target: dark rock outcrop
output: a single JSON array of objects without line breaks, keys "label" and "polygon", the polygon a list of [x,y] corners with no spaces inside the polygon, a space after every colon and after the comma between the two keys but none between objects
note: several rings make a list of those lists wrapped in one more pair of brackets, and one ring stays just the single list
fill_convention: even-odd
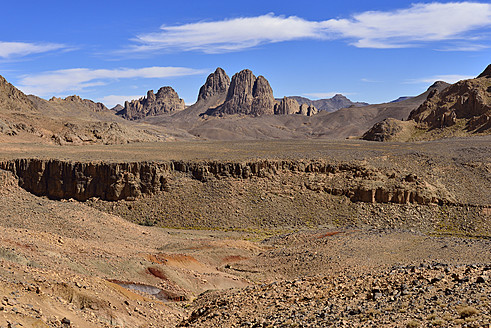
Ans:
[{"label": "dark rock outcrop", "polygon": [[238,114],[254,116],[258,116],[266,114],[274,114],[274,107],[275,101],[272,89],[267,80],[262,75],[256,78],[250,70],[244,70],[233,75],[225,102],[218,107],[207,112],[208,115],[229,115]]},{"label": "dark rock outcrop", "polygon": [[210,74],[207,79],[204,85],[200,88],[198,97],[197,101],[205,100],[218,95],[227,93],[230,85],[230,79],[229,77],[222,68],[217,68],[214,73]]},{"label": "dark rock outcrop", "polygon": [[173,88],[167,86],[159,89],[156,95],[153,90],[149,90],[146,97],[143,97],[137,100],[126,101],[123,109],[116,113],[126,119],[133,120],[140,119],[149,116],[154,116],[166,113],[171,113],[185,109],[185,104],[183,99],[180,99],[178,95]]},{"label": "dark rock outcrop", "polygon": [[481,78],[483,77],[487,78],[491,78],[491,64],[489,64],[483,72],[479,75],[478,76],[477,78]]},{"label": "dark rock outcrop", "polygon": [[489,131],[491,127],[491,74],[488,73],[491,69],[489,66],[478,78],[460,81],[448,87],[440,92],[434,91],[429,94],[426,101],[420,106],[409,114],[409,118],[424,126],[432,129],[449,127],[455,125],[458,120],[465,121],[465,129],[469,132],[480,132]]},{"label": "dark rock outcrop", "polygon": [[81,105],[89,110],[94,112],[107,111],[107,107],[103,104],[99,102],[95,102],[91,100],[87,99],[83,99],[80,97],[76,95],[72,95],[63,99],[62,98],[52,97],[49,101],[54,103],[58,103],[62,105],[66,105],[70,106],[71,104],[80,105]]}]

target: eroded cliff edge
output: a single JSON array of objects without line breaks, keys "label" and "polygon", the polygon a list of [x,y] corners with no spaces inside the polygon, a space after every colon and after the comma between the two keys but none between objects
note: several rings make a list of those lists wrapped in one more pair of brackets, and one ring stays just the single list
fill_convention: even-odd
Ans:
[{"label": "eroded cliff edge", "polygon": [[39,196],[47,196],[54,199],[75,199],[83,202],[94,197],[107,201],[134,200],[145,195],[154,195],[177,187],[176,179],[191,179],[206,183],[218,180],[250,180],[253,184],[255,180],[267,179],[282,185],[291,185],[292,189],[299,188],[339,196],[344,196],[355,202],[408,204],[454,204],[461,203],[447,187],[438,181],[429,181],[415,173],[400,172],[382,169],[354,163],[333,163],[323,160],[302,161],[298,160],[261,160],[246,162],[228,162],[208,161],[192,162],[178,161],[154,162],[110,163],[92,162],[84,163],[59,160],[19,159],[0,162],[0,168],[14,173],[18,178],[21,187]]}]

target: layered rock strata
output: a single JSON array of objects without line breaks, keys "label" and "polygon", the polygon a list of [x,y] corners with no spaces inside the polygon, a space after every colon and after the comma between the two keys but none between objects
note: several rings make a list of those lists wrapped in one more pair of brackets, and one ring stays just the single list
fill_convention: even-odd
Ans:
[{"label": "layered rock strata", "polygon": [[111,201],[124,199],[131,200],[146,194],[149,195],[168,190],[168,179],[178,175],[203,182],[207,182],[216,179],[258,179],[263,178],[272,179],[293,174],[299,177],[295,183],[302,184],[302,188],[338,196],[344,196],[355,202],[384,203],[450,204],[456,202],[453,196],[441,185],[429,183],[413,174],[397,176],[376,169],[348,163],[334,164],[319,160],[309,162],[289,160],[261,160],[244,163],[232,162],[194,162],[174,161],[155,163],[144,162],[124,163],[81,163],[55,160],[19,159],[0,163],[0,168],[12,172],[18,177],[20,186],[37,195],[41,195],[56,199],[67,199],[72,198],[83,201],[93,197]]}]

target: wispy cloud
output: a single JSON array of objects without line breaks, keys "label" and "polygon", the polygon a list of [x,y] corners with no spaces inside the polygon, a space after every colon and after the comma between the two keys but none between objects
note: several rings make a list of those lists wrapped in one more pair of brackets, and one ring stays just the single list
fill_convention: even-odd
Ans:
[{"label": "wispy cloud", "polygon": [[124,105],[125,101],[130,101],[136,99],[138,99],[142,97],[142,95],[126,95],[128,96],[122,95],[109,95],[102,98],[98,99],[98,101],[104,103],[108,108],[112,108],[118,104]]},{"label": "wispy cloud", "polygon": [[47,96],[57,94],[63,94],[67,92],[78,92],[90,87],[105,85],[112,81],[120,79],[137,78],[165,78],[204,74],[208,72],[208,70],[195,69],[183,67],[148,67],[136,69],[125,68],[113,69],[97,69],[79,68],[51,71],[44,72],[39,74],[29,75],[22,77],[17,86],[24,92],[30,94],[35,94],[41,96]]},{"label": "wispy cloud", "polygon": [[[354,46],[362,48],[399,48],[419,46],[428,42],[453,42],[477,39],[476,30],[491,28],[491,4],[474,2],[451,2],[449,3],[428,3],[414,4],[408,8],[391,11],[369,11],[353,15],[348,18],[319,21],[310,21],[294,16],[277,16],[272,13],[255,17],[244,17],[211,22],[205,21],[181,25],[168,26],[164,25],[157,32],[139,35],[134,39],[136,43],[131,47],[131,51],[142,52],[161,50],[198,51],[209,53],[218,53],[243,50],[263,44],[305,39],[333,40],[344,39]],[[469,43],[464,50],[474,49],[480,50],[480,46]]]},{"label": "wispy cloud", "polygon": [[371,83],[381,83],[381,81],[371,79],[367,78],[362,78],[361,80],[362,82]]},{"label": "wispy cloud", "polygon": [[462,75],[455,74],[452,74],[448,75],[438,75],[430,77],[426,77],[418,79],[412,79],[405,82],[410,84],[425,83],[433,83],[436,81],[443,81],[449,83],[455,83],[461,80],[472,79],[476,77],[474,76]]},{"label": "wispy cloud", "polygon": [[9,59],[18,57],[22,57],[33,54],[43,53],[47,52],[62,49],[67,47],[61,44],[49,43],[36,43],[14,42],[4,42],[0,41],[0,58]]},{"label": "wispy cloud", "polygon": [[302,95],[309,97],[316,98],[320,99],[331,98],[338,94],[341,94],[345,96],[350,95],[354,94],[353,93],[345,92],[320,92],[316,93],[305,93]]}]

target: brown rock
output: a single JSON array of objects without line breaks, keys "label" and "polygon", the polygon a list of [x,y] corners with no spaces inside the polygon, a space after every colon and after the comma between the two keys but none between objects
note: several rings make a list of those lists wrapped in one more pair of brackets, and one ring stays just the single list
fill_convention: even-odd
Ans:
[{"label": "brown rock", "polygon": [[467,131],[483,132],[491,128],[489,121],[491,114],[490,80],[491,76],[491,64],[486,70],[475,79],[465,80],[460,81],[452,85],[438,93],[434,92],[430,93],[426,101],[415,110],[410,113],[409,119],[412,119],[419,123],[432,129],[449,127],[455,125],[459,119],[465,120]]},{"label": "brown rock", "polygon": [[259,116],[265,114],[273,114],[275,101],[273,96],[273,92],[268,82],[263,76],[255,77],[251,71],[247,69],[235,74],[232,78],[225,103],[215,109],[208,112],[209,115],[228,115],[239,114],[255,116]]},{"label": "brown rock", "polygon": [[35,107],[31,100],[22,92],[9,83],[0,75],[0,111],[31,111],[35,110]]},{"label": "brown rock", "polygon": [[274,113],[277,115],[284,115],[295,114],[300,111],[299,110],[299,106],[298,102],[294,99],[292,98],[284,97],[280,102],[275,105]]},{"label": "brown rock", "polygon": [[104,111],[108,110],[106,106],[103,104],[99,102],[95,102],[91,100],[87,99],[83,99],[77,95],[73,95],[65,98],[64,99],[53,97],[48,101],[53,102],[59,103],[62,105],[71,103],[78,104],[79,104],[91,111],[96,112]]},{"label": "brown rock", "polygon": [[167,86],[159,89],[156,95],[151,89],[147,93],[147,97],[143,97],[137,100],[133,100],[130,102],[126,101],[123,109],[116,113],[126,119],[132,120],[139,119],[149,116],[154,116],[166,113],[171,113],[177,111],[183,110],[185,106],[184,100],[180,98],[173,88]]},{"label": "brown rock", "polygon": [[225,93],[227,93],[230,85],[230,79],[229,77],[222,68],[217,68],[214,73],[210,74],[207,79],[205,84],[200,88],[198,97],[197,101],[205,100],[211,97]]}]

